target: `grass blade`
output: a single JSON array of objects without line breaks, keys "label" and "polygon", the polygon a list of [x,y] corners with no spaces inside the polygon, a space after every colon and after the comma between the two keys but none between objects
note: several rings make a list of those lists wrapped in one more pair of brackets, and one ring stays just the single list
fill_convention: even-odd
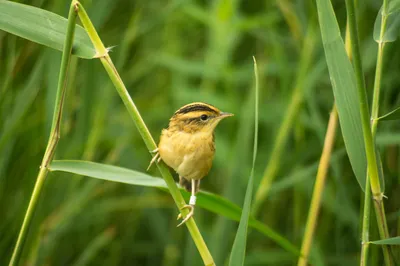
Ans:
[{"label": "grass blade", "polygon": [[[31,41],[62,51],[67,30],[67,19],[56,14],[42,9],[14,2],[10,1],[0,0],[0,29]],[[72,54],[82,58],[88,59],[93,58],[95,54],[95,50],[85,30],[80,26],[76,24],[75,36],[73,44]]]},{"label": "grass blade", "polygon": [[340,124],[344,141],[351,165],[360,187],[364,192],[365,184],[365,180],[367,164],[362,127],[357,94],[355,74],[352,66],[346,53],[344,44],[340,34],[339,27],[330,1],[324,0],[318,0],[317,3],[321,34],[334,95],[337,107]]},{"label": "grass blade", "polygon": [[400,107],[399,107],[394,110],[378,118],[376,119],[380,121],[396,120],[400,119]]},{"label": "grass blade", "polygon": [[395,237],[391,238],[390,238],[374,241],[369,242],[369,243],[379,245],[400,245],[400,236]]},{"label": "grass blade", "polygon": [[254,135],[253,158],[251,172],[249,180],[246,191],[242,214],[236,236],[234,241],[230,258],[229,265],[244,265],[245,256],[247,239],[247,233],[250,214],[251,208],[251,203],[253,191],[254,173],[255,164],[257,153],[258,131],[258,93],[259,90],[258,85],[258,72],[257,65],[255,57],[253,57],[254,61],[255,85],[255,108]]},{"label": "grass blade", "polygon": [[72,173],[79,175],[91,177],[110,181],[142,186],[163,188],[167,188],[165,181],[159,178],[154,178],[146,174],[136,171],[120,167],[109,165],[85,161],[69,160],[64,160],[60,161],[56,160],[51,163],[50,167],[50,171],[62,171]]},{"label": "grass blade", "polygon": [[[167,190],[167,186],[164,180],[160,178],[153,177],[144,173],[120,167],[109,165],[85,161],[71,160],[54,160],[50,166],[50,171],[61,171],[100,179],[110,181],[142,186],[160,188],[166,191]],[[239,222],[242,211],[240,207],[226,199],[213,193],[203,191],[199,191],[199,195],[196,204],[201,207],[209,211],[226,217]],[[278,233],[264,224],[250,216],[249,225],[261,233],[274,241],[283,248],[296,256],[299,254],[299,249]],[[190,194],[181,188],[181,192],[186,200],[190,198]]]}]

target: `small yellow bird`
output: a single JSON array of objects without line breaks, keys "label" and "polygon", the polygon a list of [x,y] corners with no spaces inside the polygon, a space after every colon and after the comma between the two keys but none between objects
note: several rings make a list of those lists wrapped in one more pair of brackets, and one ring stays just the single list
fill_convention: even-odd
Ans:
[{"label": "small yellow bird", "polygon": [[[190,209],[189,213],[178,226],[186,222],[193,214],[196,201],[196,194],[199,189],[201,179],[208,174],[211,167],[215,152],[214,133],[215,128],[221,120],[234,115],[230,113],[222,112],[212,105],[200,102],[195,102],[186,105],[177,110],[171,118],[169,124],[168,128],[162,130],[159,144],[157,149],[151,152],[156,154],[151,161],[148,169],[156,161],[162,160],[179,174],[179,184],[191,193],[189,204],[182,207]],[[178,219],[182,218],[180,213]]]}]

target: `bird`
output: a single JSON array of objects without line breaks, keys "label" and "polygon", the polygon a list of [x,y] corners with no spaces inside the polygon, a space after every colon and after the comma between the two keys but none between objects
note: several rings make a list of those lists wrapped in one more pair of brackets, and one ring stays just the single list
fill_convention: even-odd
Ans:
[{"label": "bird", "polygon": [[179,174],[179,184],[191,194],[189,204],[184,205],[181,209],[189,209],[188,215],[184,218],[179,213],[177,220],[182,219],[181,223],[178,224],[178,227],[185,223],[194,213],[194,209],[196,202],[196,195],[200,188],[200,180],[207,175],[211,168],[215,152],[215,143],[214,130],[221,120],[228,117],[233,116],[233,114],[221,111],[212,105],[202,102],[193,102],[182,107],[177,110],[170,119],[168,127],[162,130],[158,146],[155,150],[150,152],[154,155],[147,170],[150,169],[151,165],[155,162],[159,163],[161,160]]}]

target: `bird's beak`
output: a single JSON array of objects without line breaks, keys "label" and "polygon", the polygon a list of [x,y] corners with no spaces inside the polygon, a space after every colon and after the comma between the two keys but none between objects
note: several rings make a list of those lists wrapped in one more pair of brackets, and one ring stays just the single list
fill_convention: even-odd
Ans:
[{"label": "bird's beak", "polygon": [[221,119],[224,118],[232,116],[234,116],[234,114],[225,112],[221,112],[219,116]]}]

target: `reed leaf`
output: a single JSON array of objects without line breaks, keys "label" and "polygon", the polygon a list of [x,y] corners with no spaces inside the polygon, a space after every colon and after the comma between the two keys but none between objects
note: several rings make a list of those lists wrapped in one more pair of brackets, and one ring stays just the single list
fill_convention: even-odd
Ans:
[{"label": "reed leaf", "polygon": [[377,245],[400,245],[400,236],[396,236],[398,237],[389,238],[375,241],[370,241],[369,243]]},{"label": "reed leaf", "polygon": [[[54,160],[49,167],[51,172],[61,171],[90,177],[114,182],[118,182],[133,185],[159,188],[167,192],[167,186],[163,178],[153,177],[144,173],[120,167],[87,161],[71,160]],[[196,205],[215,213],[226,217],[232,220],[239,221],[242,211],[240,207],[226,199],[222,197],[206,191],[199,191],[197,199]],[[283,248],[295,255],[299,254],[299,250],[285,238],[275,231],[264,224],[251,217],[249,223],[249,225],[264,235],[270,238]],[[179,189],[187,201],[191,195],[183,189]]]},{"label": "reed leaf", "polygon": [[400,107],[399,107],[394,110],[378,118],[376,119],[380,121],[396,120],[400,119]]},{"label": "reed leaf", "polygon": [[[57,50],[62,51],[67,30],[67,19],[56,14],[42,9],[10,1],[0,0],[0,29],[26,39],[49,47]],[[95,50],[85,30],[81,26],[76,25],[75,35],[73,45],[72,54],[82,58],[89,59],[93,58],[95,55]]]},{"label": "reed leaf", "polygon": [[247,239],[247,235],[249,220],[251,209],[251,203],[253,195],[254,171],[257,154],[258,140],[258,119],[259,91],[258,72],[257,63],[255,57],[253,57],[254,61],[255,88],[255,92],[254,117],[254,132],[253,155],[252,166],[250,175],[247,187],[243,206],[243,210],[241,216],[239,225],[233,245],[230,258],[229,265],[232,266],[240,265],[244,265],[246,249]]},{"label": "reed leaf", "polygon": [[360,186],[363,191],[365,187],[365,180],[367,164],[361,120],[356,85],[355,73],[347,55],[344,44],[331,2],[328,0],[317,0],[318,15],[319,19],[322,38],[324,49],[334,95],[337,107],[339,119],[343,137],[345,144],[347,153],[355,175]]}]

